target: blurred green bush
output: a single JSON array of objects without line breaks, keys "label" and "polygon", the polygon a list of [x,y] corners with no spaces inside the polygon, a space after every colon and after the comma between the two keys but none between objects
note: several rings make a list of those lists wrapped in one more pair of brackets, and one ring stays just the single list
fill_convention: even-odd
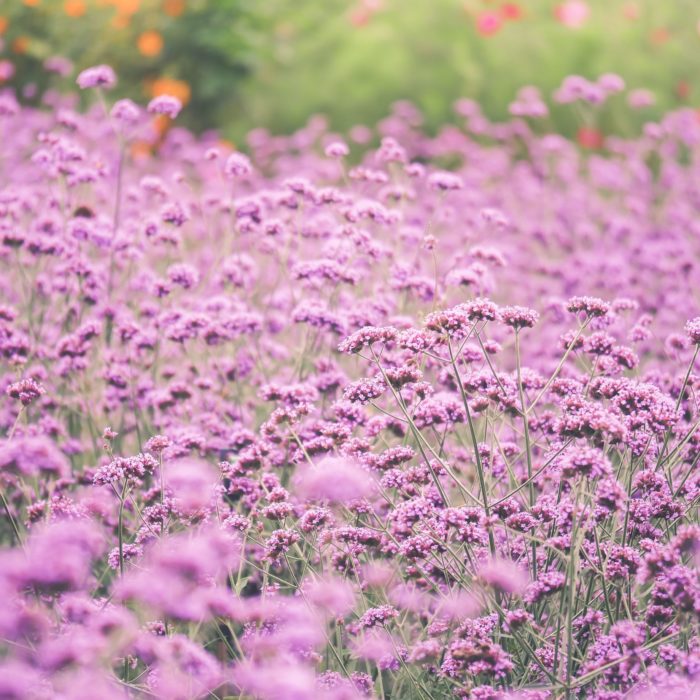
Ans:
[{"label": "blurred green bush", "polygon": [[[14,75],[7,81],[30,99],[36,91],[37,98],[49,85],[63,89],[74,89],[76,72],[92,65],[106,63],[114,67],[120,78],[115,94],[145,101],[156,94],[169,93],[178,96],[187,104],[182,120],[199,129],[222,125],[230,121],[243,80],[250,74],[253,55],[251,37],[261,28],[256,28],[255,0],[4,0],[0,0],[0,28],[5,43],[0,58],[13,63]],[[46,70],[46,61],[57,55],[71,60],[76,68],[68,75],[61,77]]]},{"label": "blurred green bush", "polygon": [[[286,133],[302,125],[312,113],[325,113],[340,131],[358,123],[373,123],[386,114],[392,101],[408,98],[424,111],[430,129],[452,117],[452,103],[462,95],[478,100],[491,118],[506,118],[508,106],[519,86],[537,84],[548,96],[568,73],[593,78],[604,72],[619,72],[631,88],[649,88],[657,97],[654,107],[632,114],[620,96],[605,107],[599,126],[605,131],[626,132],[676,104],[698,104],[700,97],[700,2],[696,0],[402,0],[6,0],[0,11],[4,44],[0,59],[0,79],[19,88],[33,82],[39,94],[50,84],[66,86],[75,79],[51,77],[42,66],[48,57],[61,54],[75,62],[77,70],[102,61],[114,66],[120,77],[120,92],[145,99],[157,92],[172,92],[190,101],[181,119],[195,128],[217,127],[234,140],[252,127],[261,126]],[[575,127],[571,109],[558,108],[551,115],[555,127],[568,133]]]},{"label": "blurred green bush", "polygon": [[[556,0],[522,0],[515,2],[472,0],[375,0],[308,2],[275,0],[263,3],[273,39],[264,43],[267,51],[253,81],[245,86],[246,121],[269,125],[275,130],[285,130],[303,122],[310,112],[319,111],[329,115],[334,126],[344,129],[358,122],[370,124],[385,115],[390,102],[406,97],[418,103],[433,128],[451,118],[453,102],[461,96],[477,99],[491,118],[506,119],[509,103],[522,85],[537,85],[548,97],[568,74],[579,74],[592,79],[605,72],[619,72],[630,88],[649,88],[657,98],[654,108],[631,114],[622,96],[612,99],[601,114],[603,130],[625,132],[674,105],[700,103],[700,2],[696,0],[589,0],[585,3]],[[554,108],[552,116],[556,128],[570,133],[576,121],[570,108]],[[565,25],[567,9],[569,22],[574,24],[576,6],[589,8],[579,27]]]}]

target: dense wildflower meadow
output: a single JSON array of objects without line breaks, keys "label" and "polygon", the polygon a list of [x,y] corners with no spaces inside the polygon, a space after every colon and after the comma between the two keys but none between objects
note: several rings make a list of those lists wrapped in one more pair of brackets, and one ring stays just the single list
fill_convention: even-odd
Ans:
[{"label": "dense wildflower meadow", "polygon": [[[178,99],[162,95],[147,106],[109,98],[115,73],[101,65],[78,77],[88,108],[79,112],[72,98],[48,95],[49,108],[22,108],[8,92],[0,96],[0,358],[1,364],[0,699],[241,698],[280,700],[375,698],[552,699],[693,698],[699,695],[700,413],[696,364],[700,340],[700,121],[691,109],[670,113],[634,139],[608,138],[588,149],[547,131],[548,97],[526,87],[511,105],[512,121],[492,124],[470,100],[454,105],[461,123],[426,136],[417,109],[403,102],[373,130],[356,128],[343,139],[318,118],[288,138],[253,131],[243,155],[209,133],[198,137],[177,127]],[[626,91],[620,79],[608,74],[595,81],[569,77],[552,98],[581,113],[588,134],[597,109],[614,93],[638,105],[645,94]]]}]

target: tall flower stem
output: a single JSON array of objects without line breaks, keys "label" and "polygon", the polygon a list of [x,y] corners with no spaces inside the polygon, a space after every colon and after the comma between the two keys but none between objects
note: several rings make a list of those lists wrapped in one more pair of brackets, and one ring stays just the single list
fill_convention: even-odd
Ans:
[{"label": "tall flower stem", "polygon": [[[451,364],[464,406],[474,452],[476,468],[484,511],[487,521],[490,517],[490,509],[484,469],[478,447],[478,442],[474,423],[469,406],[467,396],[457,366],[451,343],[448,341],[448,346]],[[492,556],[496,554],[495,541],[491,527],[489,525],[488,530],[489,545]]]}]

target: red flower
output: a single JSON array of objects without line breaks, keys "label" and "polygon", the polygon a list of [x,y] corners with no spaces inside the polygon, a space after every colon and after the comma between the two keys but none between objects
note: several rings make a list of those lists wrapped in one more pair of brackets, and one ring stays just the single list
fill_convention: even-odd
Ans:
[{"label": "red flower", "polygon": [[599,149],[603,147],[604,141],[604,136],[598,129],[583,126],[578,129],[576,140],[583,148],[590,149]]},{"label": "red flower", "polygon": [[523,16],[523,11],[519,4],[512,2],[507,2],[502,5],[500,10],[502,18],[506,20],[520,20]]}]

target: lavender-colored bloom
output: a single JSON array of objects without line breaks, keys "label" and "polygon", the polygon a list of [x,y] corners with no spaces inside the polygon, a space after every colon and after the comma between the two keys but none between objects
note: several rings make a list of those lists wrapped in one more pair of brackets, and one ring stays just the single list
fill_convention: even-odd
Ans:
[{"label": "lavender-colored bloom", "polygon": [[44,67],[47,71],[55,73],[63,77],[66,77],[71,74],[74,68],[73,63],[67,58],[60,56],[51,56],[44,61]]},{"label": "lavender-colored bloom", "polygon": [[325,501],[332,503],[347,503],[351,501],[369,496],[373,493],[375,488],[372,476],[358,464],[349,459],[329,457],[302,471],[298,489],[299,493],[307,499]]},{"label": "lavender-colored bloom", "polygon": [[342,616],[348,614],[354,607],[356,602],[355,593],[352,586],[341,579],[326,578],[310,582],[305,588],[305,597],[314,605],[325,612],[334,616]]},{"label": "lavender-colored bloom", "polygon": [[343,158],[349,154],[349,149],[345,142],[337,141],[330,144],[326,147],[324,151],[325,155],[331,158]]},{"label": "lavender-colored bloom", "polygon": [[685,331],[691,342],[695,345],[700,345],[700,317],[696,317],[685,324]]},{"label": "lavender-colored bloom", "polygon": [[521,567],[511,561],[500,559],[496,559],[487,562],[479,567],[478,572],[479,579],[495,590],[505,594],[518,595],[524,591],[528,582],[527,574]]},{"label": "lavender-colored bloom", "polygon": [[319,697],[315,677],[312,670],[289,659],[285,660],[264,662],[258,664],[248,661],[237,664],[233,672],[233,678],[237,687],[247,694],[267,700],[281,700],[286,697],[292,700],[300,700],[307,698]]},{"label": "lavender-colored bloom", "polygon": [[95,88],[99,87],[110,89],[116,85],[117,79],[115,72],[110,66],[104,64],[85,69],[79,74],[76,82],[81,89]]},{"label": "lavender-colored bloom", "polygon": [[224,165],[224,173],[230,178],[234,179],[243,178],[251,175],[253,171],[251,163],[248,157],[241,153],[235,152],[229,156]]},{"label": "lavender-colored bloom", "polygon": [[[641,135],[616,135],[581,129],[575,141],[531,123],[549,113],[549,102],[534,87],[524,87],[508,108],[515,118],[493,123],[473,100],[456,105],[461,124],[424,134],[418,109],[401,101],[379,125],[351,130],[358,167],[341,167],[348,150],[318,117],[288,137],[255,129],[246,140],[248,156],[224,150],[213,132],[167,131],[136,133],[148,113],[127,100],[79,113],[75,97],[47,92],[39,109],[6,91],[0,97],[0,118],[10,138],[0,159],[0,256],[4,303],[0,305],[0,358],[2,362],[0,572],[0,634],[4,641],[0,696],[123,698],[125,692],[168,698],[247,696],[274,699],[372,697],[380,680],[387,694],[419,693],[440,698],[451,690],[475,700],[547,700],[561,691],[608,700],[654,691],[691,697],[700,667],[697,504],[700,498],[697,368],[688,365],[700,340],[700,302],[687,292],[700,284],[696,255],[700,126],[693,109],[679,108],[644,124]],[[624,87],[618,75],[565,79],[555,99],[598,108]],[[136,139],[116,189],[118,145],[113,128]],[[162,97],[151,108],[174,116],[179,104]],[[108,86],[94,70],[86,84]]]},{"label": "lavender-colored bloom", "polygon": [[517,306],[508,306],[500,308],[499,316],[502,323],[515,329],[531,328],[536,324],[539,319],[539,314],[535,311],[528,308]]},{"label": "lavender-colored bloom", "polygon": [[14,399],[18,399],[24,407],[35,401],[46,392],[43,386],[32,378],[28,378],[12,383],[6,390],[7,395]]},{"label": "lavender-colored bloom", "polygon": [[177,98],[171,95],[163,94],[152,99],[148,104],[147,109],[149,113],[164,115],[172,119],[176,118],[180,112],[183,106],[181,101]]},{"label": "lavender-colored bloom", "polygon": [[34,532],[27,545],[25,554],[15,551],[2,553],[6,564],[2,567],[5,576],[20,588],[27,587],[42,591],[53,592],[82,589],[90,583],[91,563],[102,551],[104,544],[102,533],[91,523],[84,521],[63,521],[46,526]]},{"label": "lavender-colored bloom", "polygon": [[343,397],[347,400],[353,403],[366,404],[381,396],[387,390],[387,386],[383,379],[378,378],[362,379],[346,387],[343,392]]},{"label": "lavender-colored bloom", "polygon": [[217,481],[215,472],[207,463],[194,459],[183,459],[167,465],[166,473],[168,486],[171,490],[173,495],[173,506],[177,511],[186,515],[193,515],[208,507],[213,497],[214,487]]},{"label": "lavender-colored bloom", "polygon": [[611,308],[610,304],[599,298],[587,296],[571,297],[567,302],[567,310],[573,313],[577,313],[581,312],[588,316],[603,316],[607,314]]},{"label": "lavender-colored bloom", "polygon": [[129,99],[122,99],[115,102],[110,111],[110,115],[116,120],[126,125],[132,125],[137,123],[141,114],[141,110],[139,106]]},{"label": "lavender-colored bloom", "polygon": [[562,589],[566,582],[566,575],[557,571],[549,571],[540,575],[537,580],[530,584],[525,593],[524,599],[530,604],[537,603],[545,597],[554,593]]},{"label": "lavender-colored bloom", "polygon": [[390,605],[383,605],[379,607],[368,609],[360,618],[358,623],[361,627],[366,629],[378,626],[384,626],[391,620],[398,616],[398,611]]},{"label": "lavender-colored bloom", "polygon": [[148,474],[152,474],[157,466],[157,461],[149,454],[140,454],[133,457],[117,457],[109,463],[101,467],[97,470],[93,479],[93,484],[100,485],[114,484],[127,479],[136,480],[140,480]]},{"label": "lavender-colored bloom", "polygon": [[444,191],[453,191],[462,189],[464,185],[462,179],[457,175],[447,172],[436,172],[428,176],[428,185],[433,189]]},{"label": "lavender-colored bloom", "polygon": [[167,270],[167,275],[170,282],[185,289],[190,289],[196,286],[199,281],[199,274],[198,270],[190,265],[182,263],[180,264],[171,265]]},{"label": "lavender-colored bloom", "polygon": [[0,443],[0,473],[14,473],[30,477],[40,475],[45,476],[65,477],[69,475],[70,465],[65,455],[61,452],[53,441],[44,436],[28,436],[26,437],[17,437]]},{"label": "lavender-colored bloom", "polygon": [[655,102],[655,96],[651,91],[644,89],[634,89],[628,95],[628,104],[634,109],[641,109],[652,106]]}]

